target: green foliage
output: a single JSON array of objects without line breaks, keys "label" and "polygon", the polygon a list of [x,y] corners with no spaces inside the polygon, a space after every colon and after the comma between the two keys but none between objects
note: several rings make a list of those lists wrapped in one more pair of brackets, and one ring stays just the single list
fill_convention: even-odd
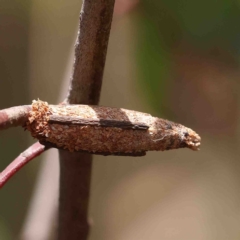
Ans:
[{"label": "green foliage", "polygon": [[136,50],[137,58],[137,62],[139,67],[138,74],[139,72],[138,80],[140,81],[140,85],[142,86],[151,106],[158,111],[160,106],[163,101],[165,94],[166,84],[169,77],[170,66],[169,55],[167,51],[163,40],[161,39],[156,22],[150,18],[142,18],[141,15],[138,19],[138,32]]},{"label": "green foliage", "polygon": [[4,240],[8,240],[13,239],[10,233],[10,232],[7,227],[5,223],[5,221],[3,221],[0,217],[0,238]]},{"label": "green foliage", "polygon": [[[185,36],[189,41],[194,43],[198,45],[198,47],[207,46],[212,46],[212,45],[230,41],[234,39],[238,33],[236,26],[240,19],[239,18],[240,15],[239,6],[235,1],[223,0],[215,1],[217,0],[205,0],[201,1],[195,0],[183,0],[179,1],[167,0],[163,1],[165,7],[170,10],[175,17]],[[158,3],[159,11],[161,11],[161,7]]]},{"label": "green foliage", "polygon": [[174,69],[171,63],[171,59],[174,58],[174,50],[181,46],[191,49],[199,50],[209,54],[213,54],[215,49],[232,54],[237,58],[240,51],[239,46],[240,38],[238,26],[238,22],[240,22],[240,12],[239,3],[235,1],[223,0],[205,0],[201,1],[197,0],[179,0],[181,1],[165,0],[161,1],[157,0],[142,0],[140,3],[140,10],[137,23],[138,31],[138,43],[136,47],[136,56],[137,60],[140,85],[145,93],[149,103],[155,110],[159,111],[160,109],[166,113],[165,105],[167,100],[168,90],[174,82]]}]

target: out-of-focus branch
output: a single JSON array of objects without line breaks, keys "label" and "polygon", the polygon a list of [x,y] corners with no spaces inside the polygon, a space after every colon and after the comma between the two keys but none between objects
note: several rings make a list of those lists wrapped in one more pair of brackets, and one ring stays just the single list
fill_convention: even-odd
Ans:
[{"label": "out-of-focus branch", "polygon": [[[43,155],[41,166],[36,182],[29,206],[26,218],[21,232],[20,239],[23,240],[44,240],[55,239],[56,233],[58,214],[58,205],[59,183],[59,168],[58,153],[55,149],[47,152]],[[74,53],[70,51],[68,59],[67,66],[63,78],[63,80],[58,83],[62,85],[58,98],[58,102],[62,101],[66,95],[67,92],[69,79],[71,75],[72,69],[72,65],[74,57]],[[72,42],[72,49],[74,46],[74,42]],[[46,206],[43,209],[42,206]]]},{"label": "out-of-focus branch", "polygon": [[24,221],[23,228],[20,235],[19,240],[46,240],[53,239],[52,236],[56,231],[58,196],[59,167],[58,158],[58,153],[54,148],[44,154],[41,164],[41,171],[39,175],[38,173],[37,181],[35,185],[33,195],[29,205],[26,220]]},{"label": "out-of-focus branch", "polygon": [[40,142],[37,142],[31,146],[23,152],[15,159],[9,164],[7,168],[0,173],[0,188],[3,187],[6,182],[18,171],[25,165],[30,161],[42,153],[47,150],[47,148],[39,143]]},{"label": "out-of-focus branch", "polygon": [[[77,40],[75,50],[75,59],[73,72],[70,85],[69,92],[66,102],[73,104],[98,104],[99,100],[108,42],[112,19],[115,0],[84,0],[80,16],[80,22]],[[89,200],[91,172],[92,158],[92,154],[75,153],[71,153],[64,151],[59,151],[60,157],[60,195],[59,216],[58,239],[61,240],[69,239],[73,240],[78,239],[87,239],[89,228],[87,221],[87,212]]]},{"label": "out-of-focus branch", "polygon": [[0,130],[1,130],[16,126],[22,126],[27,120],[29,111],[31,110],[31,106],[29,105],[25,105],[23,106],[19,106],[13,107],[6,109],[0,110]]}]

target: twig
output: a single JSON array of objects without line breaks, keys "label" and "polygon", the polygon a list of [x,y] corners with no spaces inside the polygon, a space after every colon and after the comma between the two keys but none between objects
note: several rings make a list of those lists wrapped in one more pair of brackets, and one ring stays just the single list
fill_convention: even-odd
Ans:
[{"label": "twig", "polygon": [[19,106],[13,107],[6,109],[0,110],[0,130],[1,130],[16,126],[22,126],[26,122],[28,118],[28,114],[31,109],[31,106],[27,105],[23,106]]},{"label": "twig", "polygon": [[87,219],[89,199],[90,186],[91,176],[92,162],[89,156],[91,154],[77,153],[72,153],[65,151],[61,150],[59,151],[60,159],[60,195],[59,218],[58,235],[58,239],[66,240],[67,239],[76,240],[80,239],[83,240],[87,239],[89,228]]},{"label": "twig", "polygon": [[38,142],[37,142],[31,146],[23,152],[14,160],[7,166],[7,168],[0,173],[0,188],[3,187],[6,182],[18,171],[25,165],[30,161],[48,149],[46,147]]},{"label": "twig", "polygon": [[[5,168],[0,174],[0,188],[4,186],[7,181],[18,171],[25,165],[30,161],[32,160],[46,150],[46,146],[42,145],[38,142],[31,146],[22,153]],[[28,116],[31,109],[31,105],[25,105],[23,106],[19,106],[13,107],[6,109],[0,110],[0,130],[3,130],[11,127],[20,126],[24,126],[28,120]]]},{"label": "twig", "polygon": [[83,3],[80,15],[80,22],[77,40],[75,50],[75,58],[73,75],[72,75],[67,102],[71,104],[91,104],[96,105],[99,101],[103,74],[108,43],[115,0],[85,0]]},{"label": "twig", "polygon": [[[69,92],[66,102],[73,104],[91,104],[96,105],[99,101],[106,55],[115,0],[84,0],[80,16],[80,22],[75,52],[75,60],[73,74],[71,80]],[[61,240],[69,239],[73,240],[78,239],[86,239],[89,231],[89,227],[87,221],[87,212],[89,199],[92,159],[92,155],[79,153],[69,153],[65,151],[60,151],[60,195],[58,239]]]}]

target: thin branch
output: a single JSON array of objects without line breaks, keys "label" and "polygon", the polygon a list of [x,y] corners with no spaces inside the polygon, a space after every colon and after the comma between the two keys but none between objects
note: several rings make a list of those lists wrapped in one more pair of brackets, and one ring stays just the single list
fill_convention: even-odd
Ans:
[{"label": "thin branch", "polygon": [[68,103],[75,104],[98,104],[100,96],[102,81],[108,42],[115,0],[84,0],[80,16],[80,23],[76,45],[75,50],[75,58],[73,74],[71,80],[69,92],[67,99]]},{"label": "thin branch", "polygon": [[[115,0],[84,0],[80,16],[80,22],[75,52],[75,59],[73,73],[71,80],[69,92],[66,102],[73,104],[91,104],[96,105],[99,101],[106,55]],[[60,159],[60,195],[58,239],[61,240],[69,239],[73,240],[82,239],[87,239],[89,228],[87,221],[87,213],[89,200],[92,158],[92,154],[75,153],[71,153],[64,151],[59,151]]]},{"label": "thin branch", "polygon": [[[43,152],[47,149],[47,147],[42,145],[38,142],[31,146],[22,153],[6,167],[7,168],[0,173],[0,188],[4,186],[7,181],[17,172],[25,165]],[[0,130],[3,130],[11,127],[20,126],[24,126],[28,120],[29,113],[31,109],[31,105],[25,105],[23,106],[18,106],[6,109],[0,110]]]},{"label": "thin branch", "polygon": [[30,161],[48,149],[46,147],[38,142],[37,142],[35,143],[23,152],[7,166],[7,168],[0,173],[0,188],[2,188],[9,179],[18,171],[25,165]]},{"label": "thin branch", "polygon": [[72,240],[76,240],[80,239],[82,240],[86,240],[89,232],[88,217],[88,211],[89,197],[91,177],[92,165],[91,157],[89,159],[90,154],[84,153],[71,153],[67,151],[59,150],[60,162],[60,197],[58,234],[58,239],[61,240],[71,239]]},{"label": "thin branch", "polygon": [[28,118],[28,114],[31,109],[31,107],[30,105],[26,105],[24,106],[19,106],[13,107],[6,109],[0,110],[0,130],[6,129],[11,127],[20,126],[24,125]]}]

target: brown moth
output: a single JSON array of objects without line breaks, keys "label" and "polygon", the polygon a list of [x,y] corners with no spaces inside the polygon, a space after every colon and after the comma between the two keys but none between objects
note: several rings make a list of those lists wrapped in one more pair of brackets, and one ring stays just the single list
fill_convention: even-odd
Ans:
[{"label": "brown moth", "polygon": [[201,139],[199,135],[189,128],[173,122],[155,117],[153,117],[149,114],[118,108],[84,105],[50,105],[46,102],[33,100],[33,102],[28,121],[25,127],[31,132],[32,136],[38,139],[44,145],[61,149],[65,149],[74,152],[83,151],[96,154],[107,155],[118,155],[141,156],[146,154],[146,151],[157,150],[161,151],[186,147],[195,150],[199,149]]}]

